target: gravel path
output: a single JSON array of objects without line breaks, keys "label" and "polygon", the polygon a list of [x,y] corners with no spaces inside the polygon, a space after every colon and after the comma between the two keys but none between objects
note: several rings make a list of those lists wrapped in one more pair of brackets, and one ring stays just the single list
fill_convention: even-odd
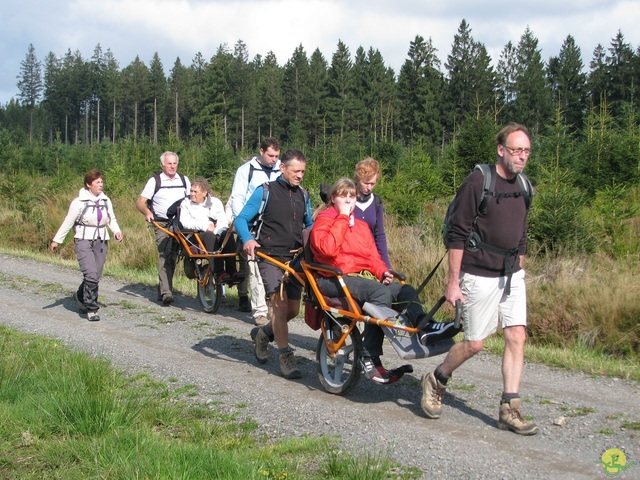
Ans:
[{"label": "gravel path", "polygon": [[[640,431],[621,428],[624,422],[640,422],[640,385],[635,382],[589,376],[527,363],[523,380],[524,414],[534,418],[542,430],[534,437],[522,437],[497,429],[497,405],[501,391],[500,358],[481,352],[458,370],[444,398],[443,417],[435,421],[424,418],[420,406],[420,377],[439,363],[439,357],[413,361],[415,371],[394,385],[380,386],[364,379],[345,397],[327,394],[316,377],[315,348],[318,336],[298,318],[291,323],[291,343],[300,359],[304,377],[290,382],[280,377],[274,350],[268,364],[259,366],[253,356],[249,318],[224,302],[216,315],[203,313],[195,297],[178,296],[173,307],[162,307],[155,302],[155,290],[106,277],[101,283],[101,322],[91,323],[76,313],[72,294],[81,278],[78,271],[0,254],[0,322],[24,331],[54,337],[75,348],[105,357],[128,372],[146,371],[161,381],[176,380],[175,385],[194,384],[199,390],[198,400],[222,402],[229,408],[244,412],[260,424],[260,432],[271,438],[305,435],[339,435],[347,452],[385,452],[402,464],[416,466],[424,472],[424,478],[513,479],[594,479],[607,477],[599,460],[609,447],[624,450],[628,462],[639,462],[616,476],[623,479],[640,478]],[[384,359],[387,367],[405,364],[388,345]],[[553,423],[563,416],[566,422],[562,427]]]}]

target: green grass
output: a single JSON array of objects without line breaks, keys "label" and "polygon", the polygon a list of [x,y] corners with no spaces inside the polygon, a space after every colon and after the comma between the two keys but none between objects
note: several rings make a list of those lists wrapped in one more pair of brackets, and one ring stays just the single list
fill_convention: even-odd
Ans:
[{"label": "green grass", "polygon": [[111,368],[108,361],[64,348],[55,340],[22,333],[0,325],[0,479],[166,478],[203,479],[219,478],[236,479],[413,479],[421,477],[415,468],[404,468],[389,459],[386,454],[346,454],[338,449],[337,440],[326,437],[289,438],[272,442],[258,436],[256,422],[242,415],[245,404],[225,408],[212,404],[204,405],[187,400],[198,388],[189,384],[173,389],[142,374],[128,377]]}]

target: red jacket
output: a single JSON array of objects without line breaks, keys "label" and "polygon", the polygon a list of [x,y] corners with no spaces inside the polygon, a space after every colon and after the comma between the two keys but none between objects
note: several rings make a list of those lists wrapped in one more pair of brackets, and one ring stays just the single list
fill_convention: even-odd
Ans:
[{"label": "red jacket", "polygon": [[348,216],[341,214],[332,206],[320,213],[314,222],[310,235],[311,249],[314,255],[315,262],[329,265],[340,269],[344,274],[357,273],[367,269],[381,281],[384,273],[388,268],[378,252],[372,233],[368,225],[362,220],[354,219],[354,224],[350,227],[350,220]]}]

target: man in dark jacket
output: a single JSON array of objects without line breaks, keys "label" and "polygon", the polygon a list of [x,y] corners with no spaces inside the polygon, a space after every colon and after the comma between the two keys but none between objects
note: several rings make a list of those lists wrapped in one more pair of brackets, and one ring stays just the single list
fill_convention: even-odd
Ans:
[{"label": "man in dark jacket", "polygon": [[[523,435],[533,435],[539,431],[535,422],[525,420],[520,413],[521,402],[519,391],[524,362],[524,350],[527,323],[525,276],[523,268],[526,243],[528,205],[524,201],[517,177],[525,167],[531,151],[530,135],[525,126],[511,123],[499,132],[496,139],[497,151],[495,192],[490,200],[485,215],[478,214],[478,206],[483,196],[483,173],[477,169],[464,180],[456,195],[458,207],[451,215],[449,231],[447,235],[449,272],[445,296],[453,306],[459,300],[463,302],[464,340],[455,344],[440,365],[432,372],[423,377],[422,408],[428,418],[437,419],[441,414],[441,397],[454,370],[482,349],[485,339],[497,331],[499,322],[503,330],[505,346],[502,362],[503,391],[499,409],[499,427]],[[472,248],[467,240],[473,231],[480,241],[480,248]]]},{"label": "man in dark jacket", "polygon": [[[283,263],[291,260],[294,252],[303,247],[302,230],[311,226],[311,209],[308,196],[300,185],[306,169],[306,159],[299,150],[288,150],[282,157],[280,166],[281,174],[275,181],[264,184],[256,189],[234,221],[234,226],[243,245],[243,250],[251,261],[256,261],[255,251],[258,247],[267,254]],[[288,321],[296,317],[299,311],[302,287],[293,277],[281,287],[284,271],[277,266],[267,261],[258,261],[268,303],[272,307],[273,317],[266,325],[255,327],[250,334],[255,343],[255,356],[260,363],[266,363],[268,359],[268,343],[274,337],[278,348],[281,373],[286,378],[298,378],[302,373],[296,368],[293,353],[288,344]],[[249,226],[261,215],[261,224],[255,237],[250,231]]]}]

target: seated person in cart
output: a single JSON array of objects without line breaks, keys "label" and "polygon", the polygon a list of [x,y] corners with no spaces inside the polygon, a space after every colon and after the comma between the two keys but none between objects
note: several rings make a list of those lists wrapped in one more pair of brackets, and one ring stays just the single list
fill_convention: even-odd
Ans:
[{"label": "seated person in cart", "polygon": [[[177,215],[182,229],[199,231],[204,244],[208,252],[213,252],[219,249],[229,227],[229,221],[221,200],[211,195],[209,183],[204,179],[197,179],[191,184],[189,197],[169,207],[167,214],[171,217]],[[237,272],[236,257],[214,258],[214,272],[220,283],[238,283],[242,278],[241,274]],[[233,235],[230,235],[221,253],[232,253],[236,251],[236,245]]]},{"label": "seated person in cart", "polygon": [[[378,253],[373,236],[369,227],[364,221],[354,218],[353,213],[356,203],[356,186],[352,179],[341,178],[332,186],[328,203],[318,209],[310,235],[310,244],[315,262],[332,266],[341,270],[344,276],[342,278],[352,297],[362,306],[365,302],[399,311],[407,307],[406,313],[409,321],[413,326],[418,326],[426,316],[422,306],[416,297],[416,290],[410,285],[393,282],[394,275]],[[364,326],[362,360],[362,367],[365,377],[378,383],[384,384],[396,381],[399,377],[383,367],[379,357],[383,354],[382,345],[385,335],[379,326],[368,323]],[[429,322],[420,333],[420,339],[423,344],[429,343],[454,336],[460,330],[454,326],[454,322]],[[320,272],[317,278],[318,287],[326,296],[333,297],[341,296],[342,288],[337,278],[332,276],[325,276]]]}]

